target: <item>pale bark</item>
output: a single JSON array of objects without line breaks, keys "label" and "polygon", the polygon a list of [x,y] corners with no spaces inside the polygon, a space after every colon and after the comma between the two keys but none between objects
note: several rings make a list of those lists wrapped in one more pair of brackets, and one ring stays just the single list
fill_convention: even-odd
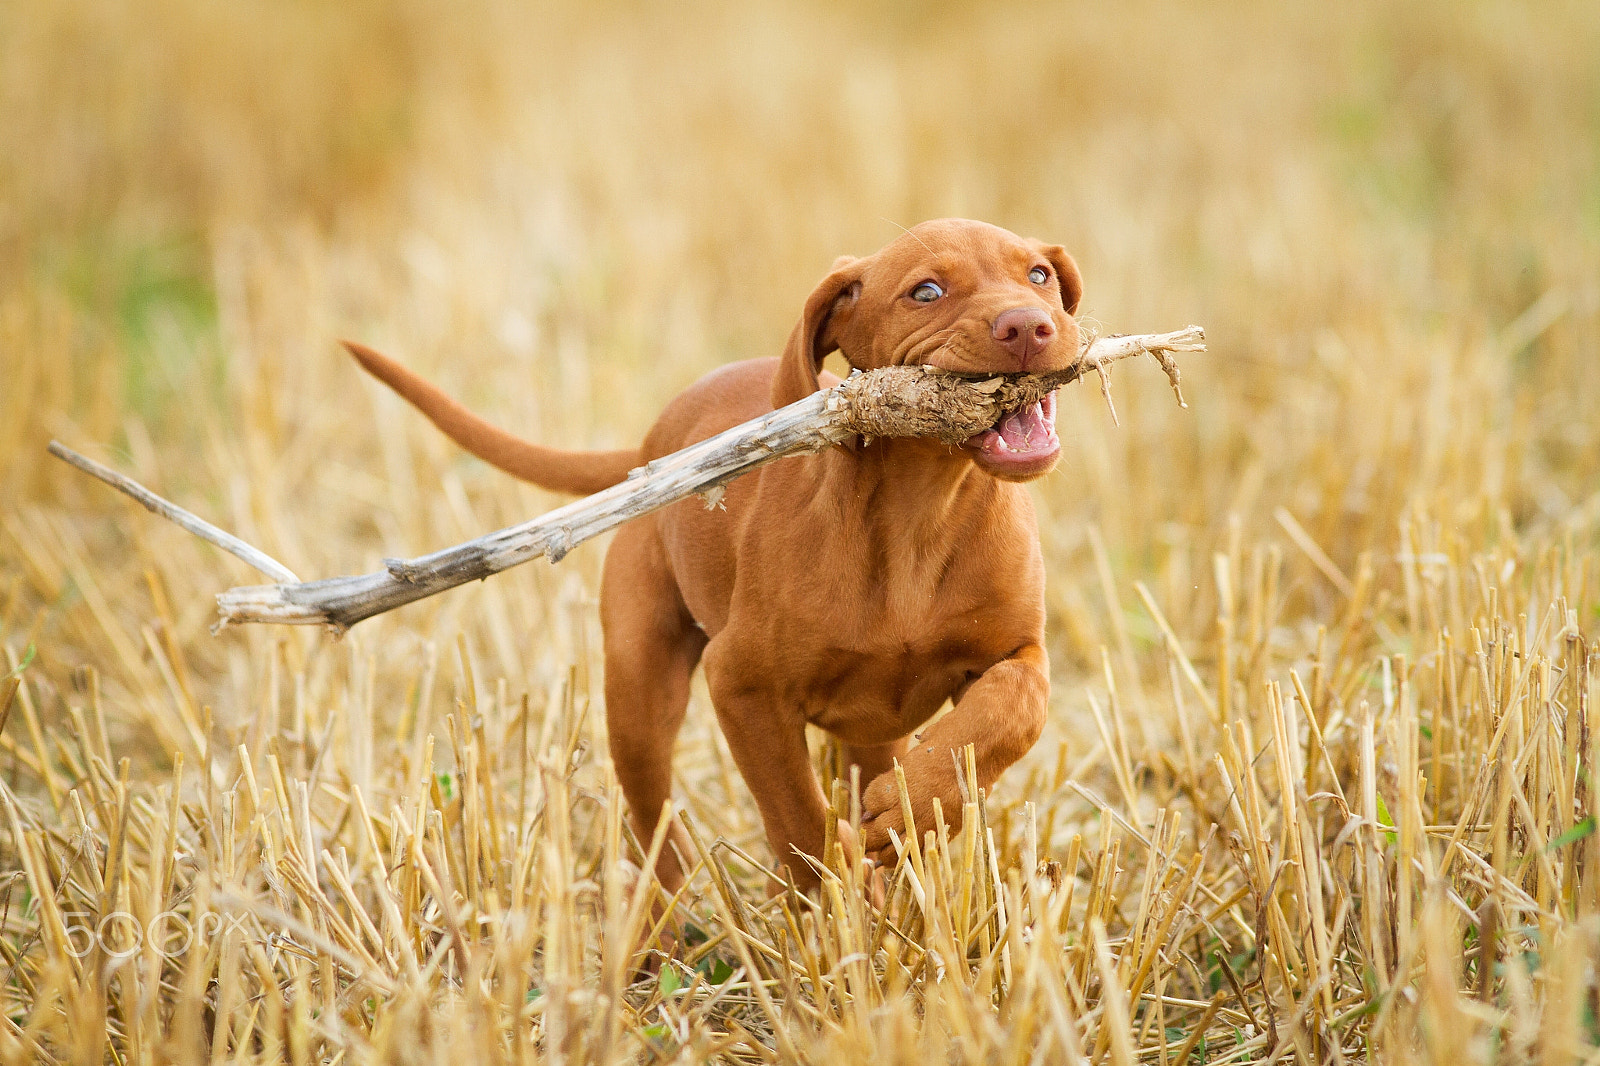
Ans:
[{"label": "pale bark", "polygon": [[292,571],[260,550],[150,491],[138,483],[52,440],[47,447],[50,453],[124,493],[154,513],[171,521],[182,528],[234,555],[255,569],[284,583],[299,583],[299,579]]}]

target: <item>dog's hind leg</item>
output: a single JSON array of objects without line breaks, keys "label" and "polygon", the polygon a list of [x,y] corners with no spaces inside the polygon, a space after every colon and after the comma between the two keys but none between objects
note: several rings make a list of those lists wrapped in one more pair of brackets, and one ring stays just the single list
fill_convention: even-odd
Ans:
[{"label": "dog's hind leg", "polygon": [[[601,596],[601,618],[604,631],[606,715],[611,756],[640,845],[648,847],[665,806],[670,802],[673,746],[687,710],[691,676],[707,640],[687,610],[667,562],[654,522],[646,517],[621,528],[606,556]],[[669,893],[681,886],[685,873],[677,854],[691,855],[682,831],[673,829],[655,866],[658,878]]]}]

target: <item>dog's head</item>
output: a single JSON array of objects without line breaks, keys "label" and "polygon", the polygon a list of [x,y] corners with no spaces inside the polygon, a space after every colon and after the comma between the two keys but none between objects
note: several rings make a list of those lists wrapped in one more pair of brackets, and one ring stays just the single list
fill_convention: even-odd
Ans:
[{"label": "dog's head", "polygon": [[[793,403],[816,390],[822,358],[837,349],[855,369],[925,364],[968,374],[1044,372],[1066,368],[1078,358],[1080,340],[1074,316],[1081,298],[1081,276],[1064,248],[1020,237],[999,227],[971,220],[949,219],[921,223],[870,257],[840,259],[807,300],[802,318],[792,333],[772,389],[774,407]],[[1010,413],[961,446],[985,472],[1007,480],[1027,480],[1048,472],[1059,458],[1060,446],[1054,427],[1054,395],[1028,408]]]}]

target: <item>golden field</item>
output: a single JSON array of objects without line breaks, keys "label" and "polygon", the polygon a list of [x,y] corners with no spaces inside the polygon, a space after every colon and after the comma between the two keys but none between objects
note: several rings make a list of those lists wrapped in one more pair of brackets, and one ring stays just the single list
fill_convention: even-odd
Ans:
[{"label": "golden field", "polygon": [[[0,667],[0,1055],[0,1062],[669,1062],[1556,1063],[1600,1060],[1600,782],[1600,14],[1591,3],[909,5],[376,3],[61,0],[0,5]],[[340,641],[306,630],[208,630],[218,590],[259,581],[247,568],[46,456],[51,436],[94,455],[314,577],[361,572],[536,515],[559,501],[464,457],[336,349],[346,335],[395,354],[495,420],[545,442],[635,443],[667,397],[722,361],[777,353],[806,295],[837,254],[872,251],[916,220],[977,216],[1071,248],[1086,278],[1085,317],[1104,333],[1207,327],[1211,353],[1184,359],[1186,412],[1148,362],[1116,369],[1117,426],[1093,386],[1065,390],[1062,466],[1034,489],[1049,574],[1053,720],[1033,754],[972,805],[959,834],[927,825],[876,909],[843,863],[819,900],[764,894],[764,836],[699,686],[678,751],[679,793],[703,860],[682,904],[699,934],[641,970],[649,893],[604,754],[595,544],[364,623]]]}]

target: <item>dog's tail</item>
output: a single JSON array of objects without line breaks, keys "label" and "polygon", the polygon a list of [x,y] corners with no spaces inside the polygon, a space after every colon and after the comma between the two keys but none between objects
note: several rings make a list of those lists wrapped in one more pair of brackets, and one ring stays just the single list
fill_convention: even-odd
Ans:
[{"label": "dog's tail", "polygon": [[343,341],[344,346],[366,370],[411,403],[453,441],[478,458],[521,479],[555,491],[587,496],[623,481],[631,469],[640,463],[640,450],[590,451],[564,450],[537,445],[505,431],[480,418],[430,382],[391,359],[359,343]]}]

